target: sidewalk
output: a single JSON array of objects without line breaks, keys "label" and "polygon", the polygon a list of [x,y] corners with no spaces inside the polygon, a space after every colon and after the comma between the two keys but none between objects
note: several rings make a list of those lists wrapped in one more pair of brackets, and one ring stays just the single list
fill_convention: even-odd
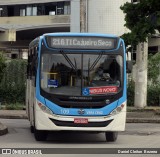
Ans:
[{"label": "sidewalk", "polygon": [[[160,123],[160,107],[148,107],[144,109],[139,109],[132,107],[128,107],[127,110],[127,118],[126,122],[129,123]],[[26,111],[24,110],[0,110],[0,118],[9,119],[27,119]],[[8,131],[7,127],[0,123],[0,135],[6,134]]]}]

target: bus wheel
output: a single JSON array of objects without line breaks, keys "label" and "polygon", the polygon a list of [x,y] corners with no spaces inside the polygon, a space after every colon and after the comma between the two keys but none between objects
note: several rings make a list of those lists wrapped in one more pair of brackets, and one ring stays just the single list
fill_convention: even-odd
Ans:
[{"label": "bus wheel", "polygon": [[40,130],[34,129],[34,135],[36,140],[39,141],[45,141],[47,137],[47,131]]},{"label": "bus wheel", "polygon": [[118,132],[105,132],[106,141],[109,142],[115,142],[116,141],[118,136]]},{"label": "bus wheel", "polygon": [[31,133],[34,133],[34,126],[30,126],[30,129]]}]

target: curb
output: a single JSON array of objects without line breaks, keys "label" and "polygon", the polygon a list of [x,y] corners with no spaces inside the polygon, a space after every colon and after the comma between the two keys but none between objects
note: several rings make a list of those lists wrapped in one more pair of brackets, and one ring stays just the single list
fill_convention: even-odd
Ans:
[{"label": "curb", "polygon": [[27,119],[27,115],[0,115],[0,118],[3,119]]},{"label": "curb", "polygon": [[126,123],[160,123],[160,119],[153,119],[149,118],[151,119],[145,118],[127,118],[126,121]]},{"label": "curb", "polygon": [[27,119],[27,116],[26,111],[22,110],[0,110],[0,118],[7,119]]},{"label": "curb", "polygon": [[4,125],[0,123],[0,136],[4,135],[8,133],[8,128]]}]

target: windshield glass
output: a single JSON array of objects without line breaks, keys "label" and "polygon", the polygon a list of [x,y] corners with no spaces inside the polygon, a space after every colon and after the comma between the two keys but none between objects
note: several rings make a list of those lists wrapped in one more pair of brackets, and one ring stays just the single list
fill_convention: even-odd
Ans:
[{"label": "windshield glass", "polygon": [[103,95],[118,93],[121,89],[122,85],[122,69],[123,63],[122,56],[118,55],[111,55],[100,52],[100,53],[89,54],[83,53],[79,54],[75,53],[66,53],[62,52],[56,53],[51,52],[47,52],[42,54],[41,59],[41,77],[40,75],[41,83],[41,87],[45,92],[58,95],[79,96]]}]

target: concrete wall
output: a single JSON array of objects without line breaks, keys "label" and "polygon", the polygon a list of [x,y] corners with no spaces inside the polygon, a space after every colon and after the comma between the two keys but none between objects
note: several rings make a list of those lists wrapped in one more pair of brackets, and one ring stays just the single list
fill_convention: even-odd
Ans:
[{"label": "concrete wall", "polygon": [[71,0],[71,29],[70,27],[71,32],[80,32],[80,0]]},{"label": "concrete wall", "polygon": [[150,42],[147,44],[151,47],[158,46],[160,46],[160,38],[151,38],[147,41]]},{"label": "concrete wall", "polygon": [[[85,0],[88,1],[87,10],[87,11],[86,15],[88,20],[86,22],[88,32],[101,33],[114,34],[118,35],[122,35],[123,33],[128,31],[124,26],[125,21],[124,20],[124,15],[122,11],[120,10],[120,6],[127,2],[131,2],[131,0],[112,0],[114,1],[106,0]],[[80,0],[71,0],[71,32],[80,32]]]},{"label": "concrete wall", "polygon": [[16,31],[30,30],[40,28],[54,28],[54,27],[58,29],[58,28],[65,27],[67,28],[70,27],[70,15],[56,15],[52,16],[30,16],[12,17],[0,17],[0,28],[2,28],[6,31],[0,32],[0,41],[16,41],[16,35],[17,35]]},{"label": "concrete wall", "polygon": [[111,34],[121,35],[125,32],[127,32],[127,30],[124,26],[125,21],[124,20],[124,15],[122,11],[121,12],[120,7],[121,5],[130,0],[112,0],[114,1],[108,0],[88,0],[88,32],[104,33]]},{"label": "concrete wall", "polygon": [[0,17],[0,26],[1,28],[12,29],[18,30],[21,29],[21,30],[31,27],[29,28],[36,26],[43,26],[50,25],[54,27],[54,25],[63,24],[69,24],[70,22],[70,15],[55,15],[53,16],[27,16],[23,17],[25,16],[17,17]]},{"label": "concrete wall", "polygon": [[23,4],[34,4],[38,3],[36,4],[41,3],[56,2],[63,1],[70,1],[68,0],[26,0],[28,1],[24,0],[0,0],[0,5],[8,5]]},{"label": "concrete wall", "polygon": [[3,41],[16,41],[16,33],[15,29],[8,29],[10,30],[6,30],[5,32],[0,33],[0,42]]}]

